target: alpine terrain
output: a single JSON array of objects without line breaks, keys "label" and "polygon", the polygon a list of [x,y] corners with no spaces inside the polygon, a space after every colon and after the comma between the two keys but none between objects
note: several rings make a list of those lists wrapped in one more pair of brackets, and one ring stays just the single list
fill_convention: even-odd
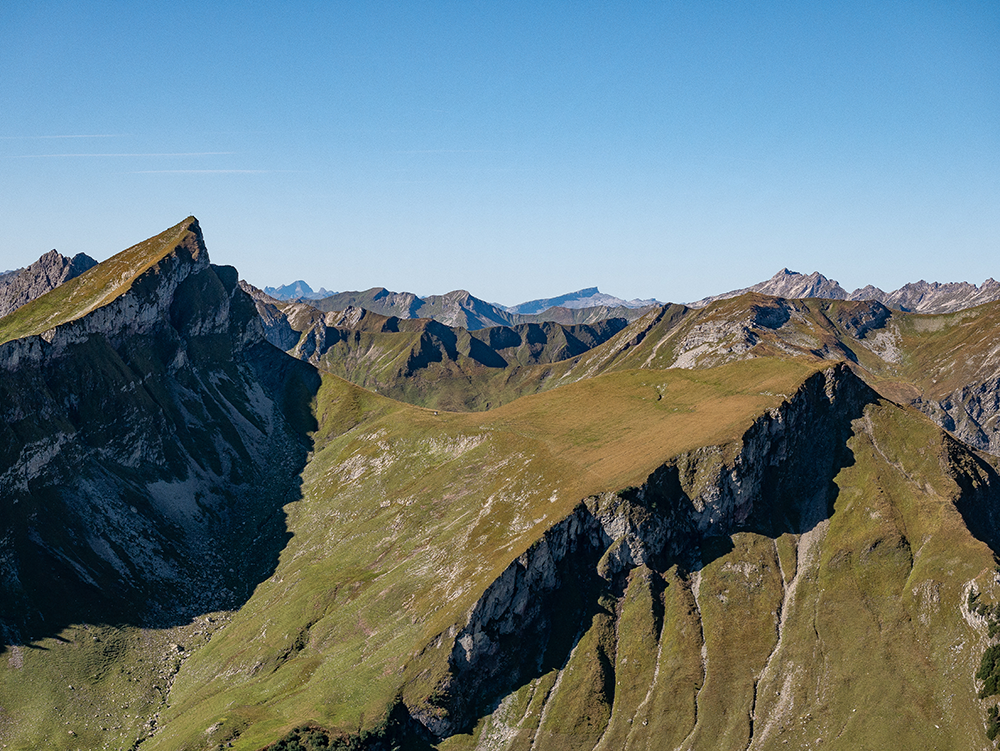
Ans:
[{"label": "alpine terrain", "polygon": [[928,314],[845,294],[774,296],[749,291],[702,305],[554,307],[534,312],[512,312],[462,293],[414,299],[380,289],[313,300],[280,300],[239,281],[235,268],[211,265],[199,222],[191,218],[19,303],[0,320],[0,630],[0,746],[10,749],[438,749],[442,751],[734,749],[991,749],[1000,730],[1000,301]]}]

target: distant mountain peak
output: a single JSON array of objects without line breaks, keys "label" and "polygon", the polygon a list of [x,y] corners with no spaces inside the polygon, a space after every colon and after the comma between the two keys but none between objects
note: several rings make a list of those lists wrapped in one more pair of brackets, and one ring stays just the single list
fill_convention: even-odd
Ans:
[{"label": "distant mountain peak", "polygon": [[635,299],[627,301],[621,298],[601,293],[596,286],[564,294],[556,297],[533,300],[505,308],[508,312],[522,314],[537,314],[554,307],[561,307],[571,309],[579,309],[593,307],[617,307],[638,308],[663,304],[654,299],[644,300]]},{"label": "distant mountain peak", "polygon": [[726,299],[747,293],[755,293],[790,299],[808,298],[815,297],[830,299],[848,299],[848,293],[838,283],[815,271],[808,275],[784,267],[769,279],[752,286],[712,296],[690,303],[691,307],[703,307],[717,300]]},{"label": "distant mountain peak", "polygon": [[303,299],[311,300],[320,299],[327,297],[333,293],[323,288],[315,291],[303,280],[297,280],[291,283],[277,287],[265,287],[262,292],[278,300],[287,301]]},{"label": "distant mountain peak", "polygon": [[837,282],[816,271],[808,275],[793,271],[785,267],[765,281],[752,286],[704,298],[688,305],[697,309],[718,300],[726,299],[750,292],[789,299],[814,298],[866,301],[876,301],[890,308],[907,312],[930,313],[944,313],[971,307],[1000,299],[1000,284],[990,277],[979,286],[966,282],[952,282],[948,283],[920,281],[909,283],[892,292],[886,292],[871,284],[848,293]]}]

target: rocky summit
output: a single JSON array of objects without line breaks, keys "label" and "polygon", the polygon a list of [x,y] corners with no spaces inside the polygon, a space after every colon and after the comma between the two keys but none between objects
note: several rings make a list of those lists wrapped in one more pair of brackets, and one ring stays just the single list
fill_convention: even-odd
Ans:
[{"label": "rocky summit", "polygon": [[965,282],[943,283],[922,281],[907,284],[891,292],[886,292],[871,284],[849,293],[836,282],[817,272],[807,275],[784,268],[770,279],[752,286],[705,298],[689,305],[702,308],[712,302],[739,296],[748,293],[757,293],[789,299],[806,298],[818,298],[839,300],[874,301],[903,312],[934,313],[947,313],[973,307],[1000,299],[1000,283],[990,278],[979,286]]},{"label": "rocky summit", "polygon": [[337,301],[279,300],[238,281],[236,269],[211,264],[197,220],[192,217],[49,289],[0,318],[0,634],[0,744],[10,749],[360,749],[523,750],[866,748],[991,749],[1000,730],[1000,473],[1000,301],[928,315],[883,303],[812,294],[835,282],[786,279],[792,299],[751,291],[695,307],[662,305],[585,320],[504,319],[490,326],[471,294],[405,300],[379,289]]},{"label": "rocky summit", "polygon": [[19,307],[50,291],[64,282],[77,276],[97,265],[97,261],[82,253],[70,258],[63,256],[54,249],[40,257],[38,261],[22,269],[6,272],[0,276],[0,317],[7,315]]}]

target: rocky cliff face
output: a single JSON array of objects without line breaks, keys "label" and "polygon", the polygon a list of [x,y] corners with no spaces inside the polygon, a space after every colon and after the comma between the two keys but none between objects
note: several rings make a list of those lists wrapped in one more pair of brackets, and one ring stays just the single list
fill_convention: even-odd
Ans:
[{"label": "rocky cliff face", "polygon": [[570,516],[553,526],[491,584],[469,612],[466,622],[440,635],[427,649],[428,655],[443,650],[448,654],[448,670],[426,696],[415,690],[403,695],[412,716],[437,738],[445,737],[468,728],[476,716],[500,697],[544,672],[545,666],[563,663],[590,619],[601,609],[601,595],[622,597],[634,569],[663,571],[677,565],[687,571],[699,571],[711,540],[722,541],[743,530],[776,537],[784,533],[805,534],[828,517],[833,498],[832,479],[851,458],[844,447],[852,429],[851,425],[878,396],[842,364],[810,378],[795,395],[757,420],[736,445],[708,447],[680,455],[657,471],[640,488],[585,499]]},{"label": "rocky cliff face", "polygon": [[982,381],[964,385],[941,400],[919,397],[912,404],[945,429],[951,432],[968,445],[985,452],[1000,456],[1000,374]]},{"label": "rocky cliff face", "polygon": [[7,315],[23,305],[52,290],[64,282],[76,277],[98,264],[95,260],[82,253],[70,258],[61,255],[55,249],[40,257],[38,261],[23,269],[6,273],[0,277],[0,317]]},{"label": "rocky cliff face", "polygon": [[807,275],[785,269],[781,270],[770,279],[752,286],[709,297],[690,303],[691,307],[700,308],[719,300],[727,299],[748,293],[755,293],[788,299],[814,298],[861,301],[875,301],[895,310],[928,314],[953,312],[980,305],[1000,299],[1000,282],[988,279],[980,286],[966,282],[945,283],[920,281],[908,284],[889,293],[871,284],[848,293],[835,281],[815,272]]},{"label": "rocky cliff face", "polygon": [[0,489],[2,522],[0,622],[13,642],[57,632],[61,623],[120,622],[162,626],[180,622],[198,613],[236,605],[274,562],[280,539],[280,507],[293,491],[294,475],[284,470],[305,463],[307,409],[294,403],[293,394],[307,401],[316,379],[310,366],[291,360],[266,343],[252,300],[238,287],[235,269],[210,265],[196,222],[172,253],[139,276],[123,294],[79,319],[0,346],[0,411]]}]

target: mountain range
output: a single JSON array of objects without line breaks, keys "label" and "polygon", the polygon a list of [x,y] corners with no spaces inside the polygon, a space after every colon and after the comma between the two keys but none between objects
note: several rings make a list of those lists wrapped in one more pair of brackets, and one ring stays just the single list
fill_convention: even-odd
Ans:
[{"label": "mountain range", "polygon": [[307,300],[322,299],[335,293],[326,290],[321,287],[318,291],[314,291],[305,281],[299,280],[289,284],[276,287],[265,287],[263,291],[266,294],[278,300]]},{"label": "mountain range", "polygon": [[331,293],[322,288],[315,293],[306,282],[299,280],[291,284],[278,287],[264,287],[263,293],[278,301],[304,301],[329,299],[323,305],[324,309],[341,309],[345,307],[364,303],[377,312],[405,313],[412,317],[419,317],[418,312],[425,304],[432,310],[436,300],[466,297],[472,301],[472,307],[497,309],[486,320],[503,321],[500,311],[518,314],[538,314],[555,307],[570,309],[593,308],[644,308],[663,304],[653,299],[628,301],[601,293],[596,286],[551,298],[528,301],[514,306],[503,306],[474,298],[465,290],[458,290],[443,296],[420,297],[408,292],[398,293],[379,288],[358,292]]},{"label": "mountain range", "polygon": [[[362,307],[373,312],[405,318],[432,318],[448,325],[474,329],[523,323],[533,320],[548,320],[564,323],[586,323],[609,317],[636,318],[635,311],[664,305],[655,299],[627,300],[600,293],[596,286],[550,298],[538,299],[507,307],[487,302],[461,289],[442,295],[421,297],[409,292],[394,292],[378,287],[363,291],[331,293],[322,288],[316,293],[302,280],[276,288],[266,286],[262,292],[277,302],[305,301],[324,311],[342,310],[348,307]],[[918,281],[887,293],[871,284],[849,293],[836,282],[817,272],[807,275],[784,268],[769,279],[751,286],[703,298],[687,305],[696,308],[751,292],[790,299],[814,298],[848,300],[872,300],[903,312],[936,313],[952,312],[1000,299],[1000,282],[988,278],[981,286],[965,282],[946,283]],[[539,316],[531,320],[522,316]]]},{"label": "mountain range", "polygon": [[660,305],[581,323],[536,320],[465,327],[477,306],[460,294],[407,302],[373,291],[384,310],[344,302],[341,308],[278,300],[240,281],[237,269],[211,264],[199,224],[191,217],[34,297],[0,319],[0,634],[0,742],[10,748],[465,750],[883,748],[990,749],[1000,729],[1000,365],[1000,301],[929,315],[831,295],[787,298],[751,291],[696,306]]},{"label": "mountain range", "polygon": [[709,297],[690,303],[691,307],[703,307],[715,301],[734,297],[751,292],[790,299],[811,298],[876,301],[896,310],[921,313],[947,313],[975,306],[1000,299],[1000,283],[990,278],[979,286],[967,282],[945,283],[919,281],[907,284],[893,292],[886,292],[874,286],[869,285],[849,293],[836,282],[817,272],[807,275],[783,268],[770,279],[752,286]]}]

